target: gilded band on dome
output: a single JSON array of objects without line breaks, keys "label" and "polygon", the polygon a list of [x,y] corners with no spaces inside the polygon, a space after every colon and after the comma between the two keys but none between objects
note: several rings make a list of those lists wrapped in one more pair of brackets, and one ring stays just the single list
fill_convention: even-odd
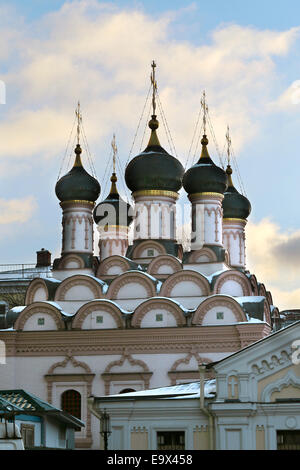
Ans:
[{"label": "gilded band on dome", "polygon": [[179,196],[177,192],[165,190],[141,190],[133,193],[132,195],[134,198],[139,197],[144,197],[142,196],[149,197],[153,196],[156,197],[169,197],[174,199],[178,199]]}]

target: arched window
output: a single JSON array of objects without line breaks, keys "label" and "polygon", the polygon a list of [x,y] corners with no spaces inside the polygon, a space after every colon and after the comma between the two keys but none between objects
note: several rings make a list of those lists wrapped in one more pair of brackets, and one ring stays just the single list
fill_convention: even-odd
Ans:
[{"label": "arched window", "polygon": [[126,388],[122,390],[118,393],[121,394],[126,393],[135,392],[136,390],[130,388]]},{"label": "arched window", "polygon": [[63,392],[61,396],[61,409],[66,412],[79,419],[81,419],[81,395],[78,391],[71,389]]}]

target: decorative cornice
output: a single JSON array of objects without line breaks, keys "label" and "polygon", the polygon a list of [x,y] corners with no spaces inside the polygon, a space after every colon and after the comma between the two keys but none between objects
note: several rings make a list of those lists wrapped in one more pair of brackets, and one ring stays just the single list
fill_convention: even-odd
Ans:
[{"label": "decorative cornice", "polygon": [[130,349],[131,354],[168,354],[189,353],[192,345],[197,346],[199,353],[213,353],[218,352],[231,353],[241,349],[241,335],[248,333],[247,338],[243,336],[249,344],[263,338],[267,335],[266,324],[262,323],[252,324],[246,323],[238,325],[229,325],[193,327],[130,329],[118,330],[79,330],[41,331],[24,331],[0,331],[0,339],[6,342],[6,357],[24,357],[61,356],[65,357],[70,349],[74,355],[109,355],[122,354],[125,345]]}]

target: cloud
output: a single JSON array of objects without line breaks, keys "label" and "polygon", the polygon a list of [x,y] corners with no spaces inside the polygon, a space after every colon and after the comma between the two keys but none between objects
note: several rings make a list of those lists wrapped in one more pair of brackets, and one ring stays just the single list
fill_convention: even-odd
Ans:
[{"label": "cloud", "polygon": [[24,223],[29,221],[37,208],[37,202],[33,196],[28,196],[27,198],[6,200],[4,199],[0,199],[0,224],[3,225],[9,224]]},{"label": "cloud", "polygon": [[270,111],[284,111],[299,112],[300,98],[300,80],[296,80],[274,101],[270,102],[269,107]]},{"label": "cloud", "polygon": [[[76,103],[80,100],[83,113],[83,121],[98,173],[103,174],[109,157],[112,134],[116,133],[120,159],[125,166],[149,86],[150,64],[154,58],[157,63],[158,91],[179,158],[185,164],[199,108],[201,93],[205,88],[216,137],[221,146],[225,139],[226,125],[230,125],[233,143],[236,153],[259,132],[265,115],[286,108],[297,109],[290,106],[291,96],[299,91],[298,82],[294,82],[279,98],[277,90],[282,72],[275,59],[288,54],[299,36],[299,28],[291,28],[285,31],[271,31],[233,25],[223,25],[211,33],[209,42],[205,45],[199,29],[199,44],[173,38],[172,29],[177,19],[174,10],[159,17],[148,15],[140,8],[120,8],[112,3],[101,3],[94,0],[68,1],[58,10],[28,25],[13,9],[1,7],[0,25],[1,29],[0,55],[2,70],[1,80],[5,81],[7,92],[6,106],[1,106],[0,127],[0,174],[7,178],[9,171],[16,179],[28,167],[34,177],[37,168],[58,155],[63,156],[73,122]],[[300,273],[296,261],[300,233],[286,233],[270,220],[265,219],[258,223],[249,223],[247,230],[248,266],[273,294],[275,303],[281,308],[287,305],[294,307],[300,299],[297,281]],[[23,199],[0,200],[1,225],[29,222],[36,209],[36,202],[32,196]],[[139,151],[150,107],[148,101],[133,152]],[[159,135],[162,145],[169,149],[163,123],[160,115]],[[209,134],[210,150],[213,157],[213,139]],[[193,147],[189,165],[195,152]]]},{"label": "cloud", "polygon": [[[206,89],[217,140],[223,143],[227,123],[231,125],[234,147],[238,151],[258,130],[257,114],[265,110],[272,82],[277,73],[273,58],[286,54],[298,36],[298,28],[292,28],[286,31],[260,31],[253,28],[231,25],[223,26],[212,33],[210,44],[197,46],[186,41],[170,40],[174,11],[155,18],[133,7],[125,10],[108,3],[100,3],[93,0],[66,2],[59,10],[47,15],[29,28],[17,19],[18,28],[13,25],[7,30],[6,57],[9,70],[2,78],[7,82],[8,96],[7,113],[0,122],[0,136],[1,142],[0,159],[9,155],[12,160],[27,160],[29,155],[39,155],[36,164],[58,151],[63,152],[70,130],[75,106],[78,99],[82,102],[88,138],[92,148],[104,152],[107,141],[115,130],[119,136],[119,148],[129,149],[140,115],[149,85],[150,65],[152,59],[156,59],[158,66],[157,73],[159,92],[179,157],[185,161],[198,111],[201,92]],[[161,143],[168,148],[161,121]],[[139,145],[146,122],[146,115],[137,141]],[[104,162],[102,157],[99,163],[103,172]],[[123,155],[123,165],[126,159]]]},{"label": "cloud", "polygon": [[246,229],[247,260],[247,266],[249,270],[255,274],[259,282],[264,283],[267,289],[272,293],[274,304],[281,309],[288,309],[296,308],[300,303],[300,231],[290,232],[282,231],[279,226],[269,219],[264,219],[257,223],[249,222]]}]

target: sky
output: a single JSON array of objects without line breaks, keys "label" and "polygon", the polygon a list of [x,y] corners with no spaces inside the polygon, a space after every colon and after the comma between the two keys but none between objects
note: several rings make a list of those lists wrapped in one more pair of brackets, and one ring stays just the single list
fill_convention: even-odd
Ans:
[{"label": "sky", "polygon": [[[159,96],[175,148],[170,148],[160,113],[159,137],[162,145],[189,168],[198,156],[199,148],[191,146],[203,90],[205,90],[215,137],[208,132],[210,156],[219,165],[218,150],[224,152],[226,127],[230,126],[232,144],[242,182],[253,209],[246,230],[247,267],[271,292],[278,309],[300,308],[300,216],[299,212],[300,80],[300,3],[292,0],[265,0],[246,2],[228,0],[194,1],[121,1],[107,2],[94,0],[66,1],[56,0],[0,1],[0,264],[35,263],[36,252],[42,248],[50,250],[53,258],[59,257],[61,246],[61,210],[54,189],[58,177],[67,172],[72,163],[74,135],[70,138],[77,103],[80,99],[84,128],[92,160],[102,189],[100,199],[105,197],[109,188],[108,176],[111,170],[111,139],[116,134],[120,166],[119,175],[119,191],[127,195],[122,176],[127,161],[141,150],[147,139],[146,125],[150,110],[149,100],[143,111],[150,84],[150,63],[155,59]],[[91,171],[85,150],[83,160],[85,167]],[[181,202],[186,204],[187,198],[182,191]],[[233,178],[238,189],[236,170]]]}]

